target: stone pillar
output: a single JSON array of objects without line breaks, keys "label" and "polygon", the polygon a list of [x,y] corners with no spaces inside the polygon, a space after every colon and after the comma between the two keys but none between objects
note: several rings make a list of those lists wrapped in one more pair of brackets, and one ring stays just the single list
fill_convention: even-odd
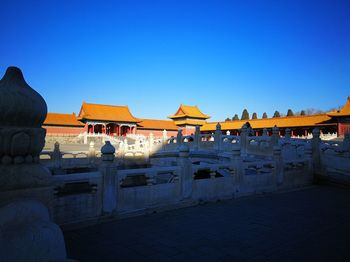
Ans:
[{"label": "stone pillar", "polygon": [[93,141],[91,141],[89,145],[89,147],[88,156],[90,165],[94,166],[96,157],[96,151],[94,147],[94,145],[95,145]]},{"label": "stone pillar", "polygon": [[0,82],[0,190],[0,261],[66,261],[66,254],[63,236],[59,227],[50,220],[49,209],[52,215],[53,203],[53,180],[51,174],[47,168],[39,163],[39,155],[44,146],[46,130],[42,126],[47,114],[47,107],[43,98],[26,83],[20,69],[15,67],[9,67]]},{"label": "stone pillar", "polygon": [[183,138],[182,133],[182,129],[180,128],[179,127],[176,139],[177,146],[178,150],[182,144],[182,136]]},{"label": "stone pillar", "polygon": [[112,214],[116,210],[117,204],[117,192],[119,185],[116,186],[116,170],[113,166],[113,162],[115,158],[114,153],[115,153],[115,149],[110,142],[111,141],[106,141],[104,146],[101,149],[101,154],[102,162],[100,166],[100,170],[103,176],[103,212],[106,214]]},{"label": "stone pillar", "polygon": [[285,138],[286,140],[290,140],[291,136],[291,131],[288,127],[286,130],[285,128]]},{"label": "stone pillar", "polygon": [[262,134],[262,136],[267,137],[268,137],[268,132],[266,128],[264,128]]},{"label": "stone pillar", "polygon": [[312,132],[313,137],[311,141],[312,149],[312,156],[314,175],[314,182],[317,183],[319,182],[320,177],[322,174],[321,160],[320,151],[320,143],[321,141],[320,136],[320,132],[318,128],[314,128]]},{"label": "stone pillar", "polygon": [[60,144],[56,141],[54,145],[54,149],[52,155],[52,159],[54,168],[58,169],[61,168],[61,163],[62,153],[60,151]]},{"label": "stone pillar", "polygon": [[283,184],[284,176],[283,160],[282,157],[281,152],[281,148],[278,146],[274,146],[273,149],[273,158],[275,162],[275,181],[270,181],[275,183],[276,186]]},{"label": "stone pillar", "polygon": [[248,135],[248,129],[246,125],[247,124],[244,124],[241,129],[240,138],[240,148],[241,156],[245,157],[246,155],[247,157],[247,151]]},{"label": "stone pillar", "polygon": [[240,188],[243,181],[244,170],[243,168],[241,155],[240,148],[238,147],[236,147],[232,149],[230,162],[231,164],[231,169],[234,170],[234,185],[235,191],[234,193],[235,195],[240,193],[241,189]]},{"label": "stone pillar", "polygon": [[26,83],[19,68],[9,67],[0,82],[0,157],[1,161],[0,170],[0,207],[2,202],[7,202],[9,198],[26,197],[32,197],[41,201],[49,207],[52,195],[51,180],[51,175],[48,169],[39,163],[39,156],[42,149],[44,147],[46,130],[41,127],[46,117],[47,111],[47,107],[43,98]]},{"label": "stone pillar", "polygon": [[177,162],[177,163],[180,168],[180,177],[181,191],[182,199],[187,199],[191,198],[193,189],[193,175],[192,164],[189,158],[189,147],[184,144],[180,146],[179,151],[179,156]]},{"label": "stone pillar", "polygon": [[305,158],[307,161],[307,169],[308,167],[307,175],[309,176],[310,180],[310,182],[312,182],[314,170],[313,169],[313,164],[312,149],[311,145],[308,144],[305,148],[304,155],[305,153]]},{"label": "stone pillar", "polygon": [[222,138],[222,132],[220,123],[217,123],[216,128],[216,130],[214,136],[214,149],[218,151],[221,150]]},{"label": "stone pillar", "polygon": [[164,146],[167,142],[167,131],[164,129],[162,132],[162,143]]},{"label": "stone pillar", "polygon": [[200,142],[200,126],[196,126],[195,128],[194,141],[194,150],[199,150]]},{"label": "stone pillar", "polygon": [[272,129],[271,144],[272,148],[273,146],[277,146],[278,144],[278,142],[280,138],[279,132],[279,128],[276,126],[275,125]]}]

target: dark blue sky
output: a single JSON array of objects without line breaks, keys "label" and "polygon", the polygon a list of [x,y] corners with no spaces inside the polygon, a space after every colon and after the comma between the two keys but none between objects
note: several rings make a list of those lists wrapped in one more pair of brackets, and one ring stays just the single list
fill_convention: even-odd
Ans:
[{"label": "dark blue sky", "polygon": [[285,114],[290,107],[295,111],[312,107],[326,110],[344,104],[350,92],[350,1],[287,1],[213,1],[86,1],[29,1],[1,0],[0,18],[1,24],[0,59],[0,71],[2,75],[8,65],[16,65],[22,69],[29,84],[43,95],[51,112],[78,112],[82,101],[119,105],[128,105],[135,117],[163,119],[176,111],[180,103],[199,106],[203,112],[212,116],[212,120],[223,120],[228,116],[232,117],[236,112],[240,116],[243,109],[247,108],[250,113],[257,112],[259,117],[265,110],[270,117],[276,109]]}]

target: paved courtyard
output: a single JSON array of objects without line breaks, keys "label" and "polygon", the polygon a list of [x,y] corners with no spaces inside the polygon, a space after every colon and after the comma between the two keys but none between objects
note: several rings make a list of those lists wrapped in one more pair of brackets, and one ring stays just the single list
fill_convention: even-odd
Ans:
[{"label": "paved courtyard", "polygon": [[125,219],[64,233],[69,257],[82,261],[350,261],[350,188],[345,188],[329,186],[316,186],[304,190],[292,192],[269,194],[206,204],[198,206],[149,215]]}]

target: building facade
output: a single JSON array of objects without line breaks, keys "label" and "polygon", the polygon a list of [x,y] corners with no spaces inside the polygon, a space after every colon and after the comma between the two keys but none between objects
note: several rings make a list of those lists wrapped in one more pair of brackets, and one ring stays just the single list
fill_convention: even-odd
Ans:
[{"label": "building facade", "polygon": [[[82,133],[105,134],[113,136],[140,135],[148,136],[151,132],[154,136],[162,136],[165,129],[168,137],[176,136],[178,129],[182,130],[183,135],[190,135],[194,133],[196,126],[200,126],[201,132],[210,134],[215,132],[217,122],[206,122],[211,117],[205,114],[196,106],[180,105],[175,114],[168,116],[171,120],[142,119],[134,117],[127,106],[121,106],[94,104],[83,102],[78,117],[74,114],[70,114],[48,113],[47,117],[44,123],[48,135],[61,134],[67,134],[76,135]],[[253,129],[256,135],[262,135],[265,128],[269,134],[274,126],[278,126],[281,134],[283,136],[287,128],[291,130],[291,136],[306,136],[311,133],[314,128],[318,127],[323,134],[336,134],[342,137],[346,132],[350,132],[350,96],[347,101],[343,108],[337,111],[314,115],[292,116],[260,119],[242,120],[220,122],[222,131],[235,135],[239,133],[242,126],[248,122]]]}]

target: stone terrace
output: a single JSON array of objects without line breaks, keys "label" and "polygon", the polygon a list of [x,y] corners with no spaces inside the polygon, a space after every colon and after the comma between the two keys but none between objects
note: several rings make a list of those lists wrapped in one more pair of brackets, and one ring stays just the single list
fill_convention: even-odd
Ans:
[{"label": "stone terrace", "polygon": [[149,215],[124,219],[72,231],[66,232],[65,237],[69,257],[83,261],[350,261],[350,192],[349,188],[330,186],[315,186],[299,191],[261,195],[207,204]]}]

